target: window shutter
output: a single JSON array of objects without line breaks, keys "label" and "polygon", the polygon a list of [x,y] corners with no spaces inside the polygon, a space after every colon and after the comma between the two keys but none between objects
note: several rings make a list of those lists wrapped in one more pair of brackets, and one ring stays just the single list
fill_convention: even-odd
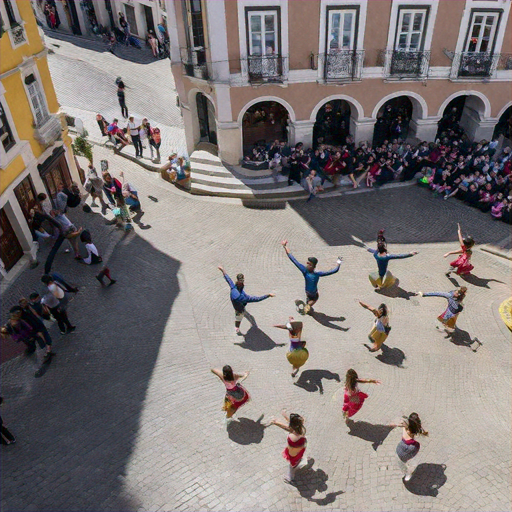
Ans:
[{"label": "window shutter", "polygon": [[44,100],[41,90],[37,81],[34,81],[27,86],[35,114],[36,120],[36,125],[41,126],[48,119],[48,114]]}]

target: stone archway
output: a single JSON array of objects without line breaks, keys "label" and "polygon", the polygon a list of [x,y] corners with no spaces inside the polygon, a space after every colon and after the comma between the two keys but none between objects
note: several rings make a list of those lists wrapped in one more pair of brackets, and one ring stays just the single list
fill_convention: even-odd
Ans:
[{"label": "stone archway", "polygon": [[512,138],[512,105],[509,104],[509,106],[505,108],[503,112],[499,117],[497,125],[495,127],[493,134],[493,139],[497,139],[501,136],[510,141]]}]

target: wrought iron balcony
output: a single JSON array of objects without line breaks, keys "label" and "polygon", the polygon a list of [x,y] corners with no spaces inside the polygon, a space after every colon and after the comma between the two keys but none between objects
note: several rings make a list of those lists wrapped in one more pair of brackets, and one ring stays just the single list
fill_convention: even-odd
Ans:
[{"label": "wrought iron balcony", "polygon": [[251,82],[280,82],[283,80],[284,58],[276,55],[271,55],[267,56],[251,56],[247,57],[247,70],[250,83]]},{"label": "wrought iron balcony", "polygon": [[493,76],[496,70],[500,54],[490,54],[478,52],[462,52],[460,53],[455,53],[452,64],[452,77],[456,76],[460,78],[471,78],[475,77],[488,78]]},{"label": "wrought iron balcony", "polygon": [[205,48],[181,48],[181,58],[184,68],[185,73],[187,76],[199,78],[207,81],[210,77],[206,59],[206,52]]},{"label": "wrought iron balcony", "polygon": [[363,67],[364,54],[364,50],[332,50],[320,57],[324,59],[324,77],[326,81],[360,81]]},{"label": "wrought iron balcony", "polygon": [[56,140],[60,138],[62,130],[60,120],[58,116],[54,114],[50,114],[40,125],[34,128],[34,135],[36,139],[41,144],[45,146],[49,146],[53,144]]},{"label": "wrought iron balcony", "polygon": [[388,77],[401,78],[415,78],[419,79],[427,77],[429,68],[430,55],[430,51],[387,50],[381,51],[381,58],[384,62],[385,73]]}]

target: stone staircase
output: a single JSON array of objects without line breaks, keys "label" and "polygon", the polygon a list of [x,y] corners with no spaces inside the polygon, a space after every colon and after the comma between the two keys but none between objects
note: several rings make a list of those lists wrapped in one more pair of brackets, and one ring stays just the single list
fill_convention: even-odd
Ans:
[{"label": "stone staircase", "polygon": [[[273,178],[270,170],[252,171],[223,164],[219,157],[202,150],[196,150],[190,155],[191,175],[191,194],[237,198],[247,201],[260,201],[271,202],[275,200],[281,202],[292,199],[305,198],[309,195],[301,186],[295,183],[288,187],[288,178],[279,174],[276,183]],[[324,185],[326,191],[332,190],[332,184],[327,181]]]}]

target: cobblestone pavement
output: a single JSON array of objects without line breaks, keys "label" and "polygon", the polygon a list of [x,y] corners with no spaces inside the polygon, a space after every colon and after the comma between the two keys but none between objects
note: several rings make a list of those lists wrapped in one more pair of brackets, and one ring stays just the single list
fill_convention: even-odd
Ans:
[{"label": "cobblestone pavement", "polygon": [[[173,151],[186,153],[186,145],[180,109],[177,105],[173,79],[169,59],[155,60],[148,49],[139,50],[118,45],[116,55],[112,55],[101,40],[96,41],[47,31],[45,37],[46,44],[51,51],[48,57],[48,63],[59,102],[66,113],[82,120],[92,140],[104,142],[95,119],[96,114],[100,113],[109,121],[115,117],[120,120],[120,126],[125,126],[117,99],[116,77],[121,76],[126,84],[126,101],[130,115],[134,115],[137,120],[147,117],[153,127],[160,127],[162,136],[161,154],[163,159]],[[133,147],[129,146],[122,151],[134,153]],[[143,153],[149,162],[149,148]]]},{"label": "cobblestone pavement", "polygon": [[[508,226],[453,203],[439,203],[416,187],[316,201],[308,211],[302,202],[277,210],[244,209],[237,201],[190,197],[133,164],[96,147],[96,158],[108,158],[114,173],[122,168],[139,190],[145,213],[133,233],[124,236],[103,225],[100,214],[79,220],[92,229],[100,251],[115,249],[108,263],[118,283],[102,290],[93,278],[94,271],[59,253],[55,266],[82,287],[70,306],[70,317],[79,325],[75,334],[55,337],[56,358],[44,378],[33,379],[34,361],[21,356],[2,365],[3,420],[19,438],[15,446],[1,447],[1,506],[3,511],[235,510],[510,511],[510,447],[511,380],[510,333],[499,318],[498,305],[510,295],[510,262],[475,249],[475,277],[467,281],[469,290],[458,333],[452,342],[435,329],[435,318],[446,307],[443,299],[413,297],[408,291],[449,290],[455,286],[444,274],[447,264],[441,255],[456,248],[456,220],[479,241],[501,240],[508,235]],[[339,274],[321,279],[316,315],[304,318],[310,358],[294,383],[286,357],[286,332],[271,328],[295,313],[294,299],[303,299],[303,278],[287,259],[279,242],[286,237],[299,261],[315,254],[321,269],[331,268],[339,254],[344,258]],[[284,407],[305,415],[308,432],[308,455],[316,460],[312,469],[303,472],[296,489],[281,481],[287,467],[281,455],[287,434],[276,427],[263,426]],[[352,242],[347,233],[371,243],[380,227],[386,227],[391,252],[420,251],[414,258],[390,263],[400,287],[389,298],[374,294],[366,276],[376,268],[373,258]],[[385,426],[414,410],[419,413],[430,436],[423,440],[416,475],[405,486],[396,467],[395,448],[402,434]],[[239,411],[238,419],[226,429],[222,414],[223,387],[208,369],[230,363],[236,371],[251,370],[246,385],[253,399]],[[231,276],[244,271],[249,294],[276,292],[277,297],[248,307],[258,325],[242,322],[243,338],[235,335],[228,287],[216,267],[221,263]],[[349,430],[341,416],[342,384],[346,370],[353,367],[361,377],[381,379],[382,386],[361,385],[370,396]],[[356,297],[375,306],[384,300],[391,308],[392,329],[384,353],[374,356],[363,347],[373,318],[355,302]],[[27,271],[7,295],[31,289],[34,271]]]}]

